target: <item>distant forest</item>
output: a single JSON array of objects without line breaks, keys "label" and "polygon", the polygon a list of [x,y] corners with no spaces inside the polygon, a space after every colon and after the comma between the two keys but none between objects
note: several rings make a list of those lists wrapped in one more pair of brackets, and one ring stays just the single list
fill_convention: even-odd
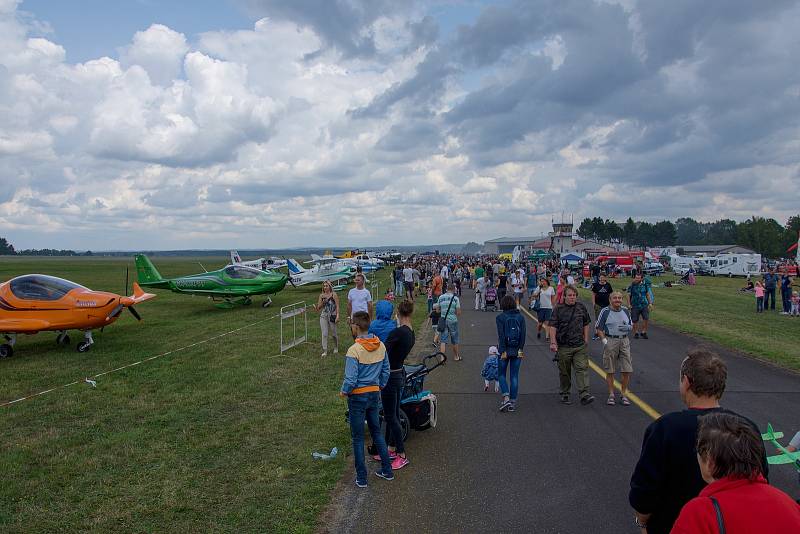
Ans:
[{"label": "distant forest", "polygon": [[674,222],[667,220],[652,223],[645,221],[634,221],[630,216],[624,224],[598,217],[584,219],[576,231],[580,237],[609,243],[622,243],[634,247],[655,247],[703,245],[731,245],[736,244],[750,248],[767,257],[787,257],[787,249],[797,241],[800,230],[800,214],[789,218],[784,227],[774,219],[754,216],[740,223],[730,219],[723,219],[712,222],[700,222],[688,217],[678,219]]}]

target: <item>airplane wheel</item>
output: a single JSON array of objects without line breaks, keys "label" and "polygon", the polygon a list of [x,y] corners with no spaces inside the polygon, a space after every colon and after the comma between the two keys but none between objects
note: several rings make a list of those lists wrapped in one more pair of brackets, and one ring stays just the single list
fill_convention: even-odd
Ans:
[{"label": "airplane wheel", "polygon": [[62,337],[60,335],[57,339],[57,343],[61,345],[69,345],[70,343],[70,338],[67,334]]},{"label": "airplane wheel", "polygon": [[251,305],[252,303],[252,299],[248,298],[246,298],[243,304],[246,305]]},{"label": "airplane wheel", "polygon": [[91,345],[87,342],[79,342],[77,346],[77,350],[79,353],[83,353],[88,351]]},{"label": "airplane wheel", "polygon": [[262,303],[262,308],[266,308],[270,306],[272,303],[271,299],[268,299]]},{"label": "airplane wheel", "polygon": [[7,344],[2,344],[4,345],[0,345],[0,359],[6,358],[10,358],[13,354],[13,348],[11,345]]}]

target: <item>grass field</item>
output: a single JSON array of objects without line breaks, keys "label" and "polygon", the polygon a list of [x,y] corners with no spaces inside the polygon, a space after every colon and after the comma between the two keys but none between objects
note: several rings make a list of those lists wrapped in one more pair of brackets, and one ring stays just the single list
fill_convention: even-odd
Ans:
[{"label": "grass field", "polygon": [[[20,337],[13,358],[0,360],[0,403],[56,387],[244,327],[242,331],[97,378],[97,389],[82,382],[0,409],[0,473],[0,532],[80,530],[143,532],[253,531],[268,532],[310,532],[350,456],[341,455],[333,461],[312,461],[311,451],[327,451],[334,446],[349,454],[349,430],[344,420],[345,403],[336,396],[343,372],[342,354],[351,341],[345,321],[340,322],[340,356],[320,358],[318,315],[309,315],[310,341],[279,356],[279,321],[273,318],[280,306],[298,301],[315,302],[319,287],[288,288],[273,298],[273,307],[261,309],[259,296],[251,306],[218,310],[206,299],[157,290],[158,297],[137,307],[145,322],[139,324],[128,314],[103,332],[95,332],[95,345],[84,355],[74,350],[80,335],[75,331],[70,347],[57,347],[53,332]],[[60,276],[99,290],[123,291],[126,264],[134,272],[132,260],[97,258],[4,258],[0,263],[0,281],[31,271]],[[153,258],[164,277],[198,272],[198,260],[210,269],[220,267],[220,258]],[[386,290],[389,270],[370,277],[381,282],[380,293]],[[416,319],[420,323],[426,313],[421,299]]]},{"label": "grass field", "polygon": [[[693,286],[674,286],[670,288],[655,288],[655,305],[651,317],[652,322],[689,334],[716,342],[724,346],[751,354],[756,357],[800,372],[800,319],[780,315],[775,311],[756,314],[755,296],[751,293],[741,293],[737,290],[746,284],[742,278],[708,277],[697,277],[697,284]],[[615,289],[623,289],[630,284],[630,278],[609,280]],[[673,276],[652,277],[655,286],[667,280],[674,280]],[[582,290],[587,299],[590,291]]]}]

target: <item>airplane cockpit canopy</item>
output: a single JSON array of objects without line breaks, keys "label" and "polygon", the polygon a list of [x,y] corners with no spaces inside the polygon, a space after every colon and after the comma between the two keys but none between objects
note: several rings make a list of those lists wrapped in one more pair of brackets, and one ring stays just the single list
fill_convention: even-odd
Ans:
[{"label": "airplane cockpit canopy", "polygon": [[255,279],[259,277],[263,272],[255,268],[239,265],[230,266],[225,269],[225,274],[231,278],[236,279]]},{"label": "airplane cockpit canopy", "polygon": [[17,277],[11,280],[10,285],[11,292],[18,298],[25,300],[33,300],[52,301],[59,300],[70,291],[77,288],[87,289],[82,286],[73,282],[59,278],[40,274],[34,274]]}]

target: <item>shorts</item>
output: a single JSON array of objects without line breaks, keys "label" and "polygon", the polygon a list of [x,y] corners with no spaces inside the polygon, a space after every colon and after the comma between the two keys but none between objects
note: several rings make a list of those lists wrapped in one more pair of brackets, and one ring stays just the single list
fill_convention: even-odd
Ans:
[{"label": "shorts", "polygon": [[631,352],[630,351],[630,341],[628,337],[622,338],[610,338],[609,336],[608,341],[604,348],[603,355],[603,367],[606,373],[613,374],[617,371],[627,373],[633,372]]},{"label": "shorts", "polygon": [[631,319],[633,323],[638,322],[640,317],[645,320],[649,320],[649,307],[640,308],[634,307],[631,310]]},{"label": "shorts", "polygon": [[543,323],[549,320],[552,314],[552,308],[540,308],[537,311],[537,318],[540,323]]},{"label": "shorts", "polygon": [[459,344],[459,335],[458,322],[447,321],[445,330],[442,332],[440,332],[440,343],[451,344],[455,345]]}]

